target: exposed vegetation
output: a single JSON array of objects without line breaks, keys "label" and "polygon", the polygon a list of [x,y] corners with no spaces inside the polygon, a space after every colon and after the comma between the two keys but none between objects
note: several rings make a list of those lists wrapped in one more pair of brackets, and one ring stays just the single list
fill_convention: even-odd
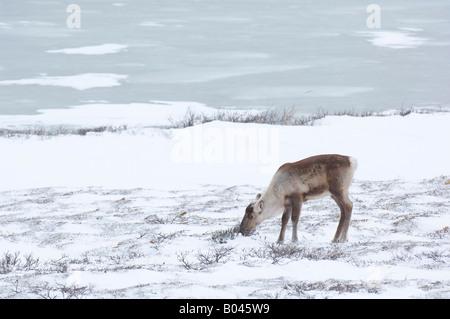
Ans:
[{"label": "exposed vegetation", "polygon": [[[319,108],[316,113],[308,115],[298,115],[295,107],[289,108],[270,108],[262,111],[228,110],[219,110],[213,114],[197,113],[188,108],[186,112],[182,118],[177,120],[172,118],[168,119],[170,123],[169,128],[184,128],[214,121],[220,121],[238,123],[250,123],[276,125],[299,126],[313,126],[317,120],[323,119],[327,116],[348,116],[357,117],[380,116],[388,116],[395,115],[406,116],[413,113],[426,114],[445,112],[450,112],[448,108],[423,107],[417,108],[402,108],[389,112],[361,111],[349,110],[330,112]],[[37,136],[42,138],[53,137],[63,135],[74,135],[85,136],[91,133],[101,133],[105,132],[114,133],[120,133],[129,129],[127,125],[113,126],[80,127],[63,125],[50,126],[38,125],[27,126],[29,127],[11,129],[7,128],[0,128],[0,137],[23,137],[28,138],[32,136]]]},{"label": "exposed vegetation", "polygon": [[[448,212],[449,208],[448,175],[416,183],[397,180],[374,182],[354,181],[352,195],[355,211],[351,225],[349,243],[330,244],[340,214],[332,199],[322,199],[304,205],[299,227],[299,242],[275,244],[280,228],[279,217],[266,221],[249,238],[239,234],[238,216],[242,217],[246,205],[255,190],[244,185],[226,188],[210,185],[201,191],[175,190],[79,188],[46,188],[0,192],[0,233],[5,243],[12,243],[0,252],[0,298],[104,298],[165,297],[178,296],[195,286],[201,291],[231,294],[235,292],[241,297],[262,298],[313,298],[377,296],[392,297],[391,291],[402,297],[448,298],[450,283],[445,275],[437,282],[435,274],[446,273],[450,261]],[[15,244],[24,242],[39,249],[31,252]],[[222,274],[229,274],[230,282],[221,279]],[[405,272],[400,277],[397,268]],[[108,283],[117,281],[111,288]]]},{"label": "exposed vegetation", "polygon": [[50,137],[62,135],[77,135],[84,136],[90,133],[101,133],[105,132],[118,133],[127,130],[127,125],[115,126],[108,126],[86,127],[82,128],[63,126],[65,125],[51,126],[46,126],[34,125],[36,126],[31,126],[21,129],[12,129],[0,128],[0,136],[7,137],[29,137],[33,136],[46,137]]},{"label": "exposed vegetation", "polygon": [[320,108],[316,113],[309,115],[298,115],[295,107],[290,108],[270,108],[260,112],[250,111],[220,110],[213,114],[195,113],[189,108],[186,112],[183,118],[179,120],[169,119],[172,128],[184,128],[214,121],[221,121],[239,123],[251,123],[275,125],[304,126],[310,126],[314,125],[316,121],[329,116],[348,116],[357,117],[380,116],[390,116],[395,115],[406,116],[412,113],[427,114],[441,112],[449,112],[450,110],[446,108],[424,107],[417,108],[413,107],[407,108],[401,108],[394,111],[386,112],[379,112],[368,110],[359,112],[354,110],[349,110],[330,112]]}]

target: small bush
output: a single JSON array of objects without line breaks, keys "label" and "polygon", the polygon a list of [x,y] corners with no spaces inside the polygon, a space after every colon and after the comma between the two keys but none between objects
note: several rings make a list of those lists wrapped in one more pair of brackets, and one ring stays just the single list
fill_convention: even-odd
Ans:
[{"label": "small bush", "polygon": [[332,245],[328,247],[308,248],[299,246],[293,243],[286,244],[270,243],[265,243],[263,247],[253,248],[246,252],[246,256],[254,257],[258,258],[271,260],[273,264],[278,264],[286,260],[298,260],[302,259],[317,260],[334,260],[345,257],[346,253],[342,251],[339,245]]},{"label": "small bush", "polygon": [[[154,245],[152,246],[158,250],[159,249],[160,249],[163,244],[177,237],[182,235],[185,231],[176,231],[178,232],[166,233],[160,233],[152,235],[151,238],[150,243]],[[141,234],[140,238],[144,237],[147,234]]]},{"label": "small bush", "polygon": [[32,136],[47,137],[52,137],[62,135],[77,135],[84,136],[90,133],[100,133],[105,132],[118,133],[127,130],[127,125],[116,126],[105,126],[91,127],[81,128],[69,127],[62,125],[57,126],[32,126],[22,129],[10,129],[0,128],[0,136],[7,137],[24,137],[28,138]]},{"label": "small bush", "polygon": [[74,285],[68,286],[64,284],[57,284],[56,286],[52,286],[46,283],[30,287],[30,292],[38,296],[43,299],[81,299],[85,297],[92,292],[92,288],[89,286],[76,286]]},{"label": "small bush", "polygon": [[325,117],[328,113],[322,112],[309,116],[305,116],[297,117],[295,108],[287,109],[279,109],[271,108],[258,113],[246,111],[219,111],[213,114],[195,113],[189,108],[182,119],[178,121],[176,121],[171,118],[169,119],[172,128],[184,128],[214,121],[221,121],[239,123],[251,123],[277,125],[312,125],[315,120]]},{"label": "small bush", "polygon": [[234,247],[217,247],[219,248],[210,249],[205,252],[199,251],[196,256],[197,262],[193,262],[188,259],[188,256],[193,252],[191,251],[177,252],[177,256],[178,260],[182,263],[185,268],[189,270],[202,270],[212,266],[221,262],[225,263],[229,260],[230,256],[229,256]]},{"label": "small bush", "polygon": [[241,226],[237,225],[235,226],[224,230],[213,232],[211,236],[211,240],[217,243],[222,244],[226,243],[229,240],[236,238],[240,231],[240,227]]},{"label": "small bush", "polygon": [[309,297],[305,292],[325,292],[334,291],[340,293],[354,293],[358,292],[378,294],[381,290],[378,286],[365,282],[359,281],[338,280],[331,279],[324,281],[310,282],[304,281],[293,284],[286,284],[283,289],[287,291],[288,295],[303,297]]},{"label": "small bush", "polygon": [[395,115],[406,116],[412,113],[424,114],[450,112],[449,108],[421,107],[401,108],[391,112],[377,112],[370,110],[361,111],[349,110],[330,112],[319,108],[315,114],[298,116],[294,107],[290,108],[272,108],[259,112],[223,110],[217,112],[213,114],[195,113],[189,107],[182,119],[177,121],[172,118],[168,118],[171,124],[171,128],[184,128],[213,121],[221,121],[239,123],[251,123],[277,125],[304,126],[311,126],[315,124],[315,121],[323,118],[327,116],[347,116],[358,117],[381,116],[388,116]]},{"label": "small bush", "polygon": [[39,258],[34,258],[31,254],[25,255],[22,260],[19,252],[12,253],[6,252],[0,260],[0,274],[6,274],[13,271],[22,270],[32,270],[37,268],[39,264]]}]

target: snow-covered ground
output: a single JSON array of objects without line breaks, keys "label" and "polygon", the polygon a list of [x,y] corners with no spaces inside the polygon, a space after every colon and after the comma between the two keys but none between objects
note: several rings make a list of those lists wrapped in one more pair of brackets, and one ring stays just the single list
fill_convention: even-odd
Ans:
[{"label": "snow-covered ground", "polygon": [[[61,110],[48,110],[32,116],[0,116],[0,129],[18,130],[31,127],[127,125],[127,129],[111,132],[50,136],[0,136],[0,298],[114,298],[450,298],[450,293],[450,140],[450,112],[373,117],[328,116],[311,126],[278,126],[221,122],[217,121],[182,129],[170,129],[168,117],[181,118],[188,107],[199,112],[215,112],[204,105],[193,103],[152,102],[147,104],[93,104]],[[357,157],[359,164],[350,192],[354,208],[348,243],[331,244],[340,212],[332,199],[322,199],[304,203],[300,220],[299,243],[275,244],[280,226],[279,218],[264,222],[252,236],[245,237],[232,231],[242,217],[246,206],[258,192],[263,192],[278,165],[319,153],[340,153]]]}]

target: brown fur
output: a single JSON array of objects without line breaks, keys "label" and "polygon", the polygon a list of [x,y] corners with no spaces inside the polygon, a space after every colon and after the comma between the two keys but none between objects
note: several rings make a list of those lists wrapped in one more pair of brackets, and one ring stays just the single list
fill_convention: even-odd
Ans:
[{"label": "brown fur", "polygon": [[278,241],[283,242],[287,224],[290,218],[293,225],[292,240],[297,241],[297,226],[300,214],[302,203],[308,200],[330,195],[340,208],[341,214],[340,221],[333,242],[343,242],[347,240],[347,233],[351,217],[353,205],[348,196],[348,189],[351,183],[357,164],[356,160],[351,157],[333,154],[310,157],[297,162],[283,164],[275,174],[267,190],[262,196],[258,196],[247,208],[241,224],[241,230],[243,234],[247,234],[264,220],[279,215],[283,210],[281,231]]}]

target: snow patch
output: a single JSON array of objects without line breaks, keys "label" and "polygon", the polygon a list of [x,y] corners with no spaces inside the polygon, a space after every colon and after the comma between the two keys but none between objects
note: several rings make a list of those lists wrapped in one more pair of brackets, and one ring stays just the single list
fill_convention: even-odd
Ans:
[{"label": "snow patch", "polygon": [[414,33],[419,30],[408,28],[403,28],[403,31],[365,31],[357,32],[361,35],[371,37],[368,41],[376,46],[391,48],[396,49],[409,49],[418,47],[426,43],[430,39],[415,36]]},{"label": "snow patch", "polygon": [[95,55],[114,54],[123,51],[128,48],[128,45],[118,44],[112,43],[103,44],[94,46],[87,46],[75,48],[69,48],[54,50],[47,50],[46,53],[61,53],[70,55],[74,54],[89,55]]},{"label": "snow patch", "polygon": [[0,81],[0,86],[9,85],[32,85],[55,86],[68,87],[79,90],[84,90],[102,87],[112,87],[121,85],[119,81],[125,79],[129,76],[120,74],[106,73],[84,73],[84,74],[65,76],[40,76],[35,78],[14,80],[6,80]]}]

